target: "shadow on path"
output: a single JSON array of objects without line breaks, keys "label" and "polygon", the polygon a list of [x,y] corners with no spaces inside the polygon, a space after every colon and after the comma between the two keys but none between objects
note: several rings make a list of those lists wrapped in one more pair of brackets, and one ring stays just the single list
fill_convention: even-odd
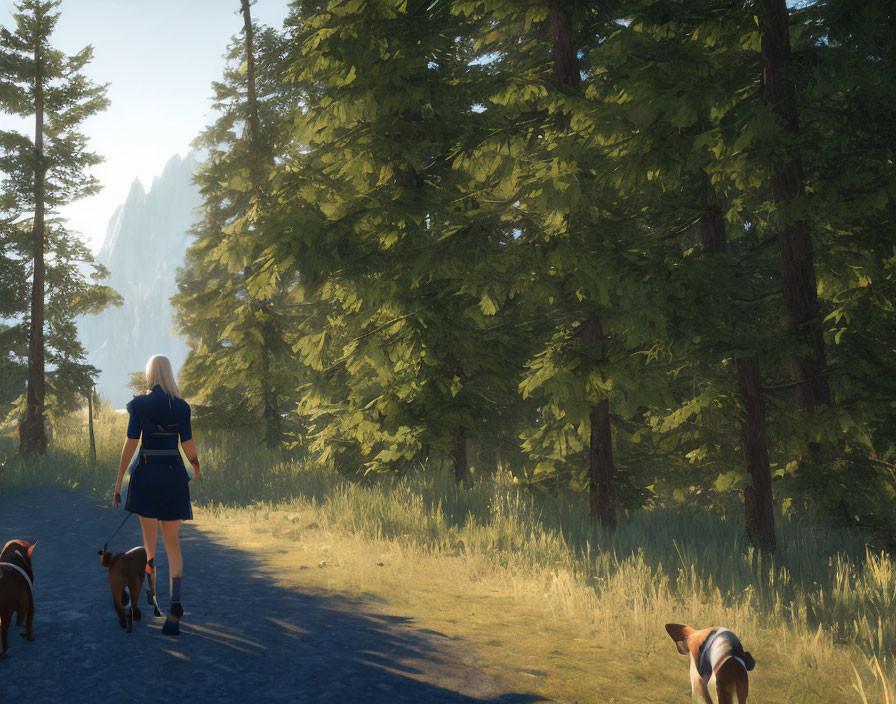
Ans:
[{"label": "shadow on path", "polygon": [[[546,700],[533,694],[508,693],[481,671],[458,663],[446,636],[405,624],[406,619],[362,612],[356,602],[333,595],[308,593],[277,587],[258,571],[259,561],[249,552],[216,544],[187,521],[180,530],[185,563],[183,594],[185,611],[179,638],[161,635],[162,618],[153,618],[142,589],[140,602],[143,618],[129,635],[117,625],[106,572],[96,554],[126,514],[98,504],[95,499],[78,492],[49,488],[0,496],[0,545],[13,538],[39,541],[34,553],[36,611],[33,644],[18,637],[19,628],[11,628],[8,658],[0,660],[0,701],[26,701],[205,702],[245,700],[252,704],[271,701],[306,702],[412,702],[522,704]],[[109,547],[116,553],[142,543],[138,520],[132,516]],[[167,565],[160,537],[158,555],[159,605],[166,611],[169,597]],[[442,686],[418,681],[421,671],[400,661],[408,659],[432,669]]]}]

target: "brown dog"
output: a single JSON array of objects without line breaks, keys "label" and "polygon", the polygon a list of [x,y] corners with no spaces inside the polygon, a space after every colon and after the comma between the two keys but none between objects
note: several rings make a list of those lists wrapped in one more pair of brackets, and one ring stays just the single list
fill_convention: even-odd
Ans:
[{"label": "brown dog", "polygon": [[[144,577],[147,561],[146,549],[141,546],[135,547],[124,553],[110,554],[105,546],[100,552],[102,565],[109,569],[109,582],[115,609],[119,619],[120,626],[130,632],[132,631],[132,621],[141,619],[141,613],[137,604]],[[130,605],[127,618],[122,604]],[[125,588],[129,592],[125,596]]]},{"label": "brown dog", "polygon": [[0,553],[0,644],[2,648],[0,655],[4,657],[8,648],[8,629],[11,624],[12,614],[16,613],[16,626],[26,625],[26,632],[20,635],[30,641],[34,640],[32,629],[34,614],[34,603],[32,587],[34,579],[31,558],[35,544],[29,544],[21,539],[8,541]]},{"label": "brown dog", "polygon": [[697,631],[685,625],[677,624],[666,624],[665,629],[675,643],[680,653],[689,655],[692,696],[695,701],[701,696],[706,704],[714,704],[709,691],[715,690],[718,704],[746,704],[748,693],[748,672],[755,667],[755,662],[750,653],[745,651],[735,634],[726,628],[710,627]]}]

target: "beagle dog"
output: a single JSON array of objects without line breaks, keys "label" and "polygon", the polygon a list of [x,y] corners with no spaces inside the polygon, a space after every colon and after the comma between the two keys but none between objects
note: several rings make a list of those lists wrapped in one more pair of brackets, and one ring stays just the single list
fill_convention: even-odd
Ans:
[{"label": "beagle dog", "polygon": [[664,626],[681,654],[689,655],[692,696],[695,702],[702,700],[706,704],[714,704],[710,692],[714,690],[717,704],[746,704],[748,693],[748,672],[755,667],[755,661],[750,653],[745,651],[736,635],[726,628],[710,627],[697,631],[685,625],[669,623]]},{"label": "beagle dog", "polygon": [[[147,565],[146,549],[142,546],[137,546],[124,553],[111,554],[105,546],[98,553],[101,557],[101,564],[109,570],[108,580],[112,594],[114,607],[117,614],[120,626],[128,632],[132,631],[133,621],[141,619],[141,613],[137,604]],[[126,613],[123,607],[127,605],[130,607]]]}]

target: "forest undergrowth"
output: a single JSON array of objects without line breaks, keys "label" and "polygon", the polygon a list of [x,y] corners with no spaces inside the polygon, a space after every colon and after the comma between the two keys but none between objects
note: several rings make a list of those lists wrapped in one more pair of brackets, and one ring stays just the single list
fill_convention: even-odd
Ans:
[{"label": "forest undergrowth", "polygon": [[[667,507],[623,516],[613,537],[588,517],[586,496],[534,493],[518,484],[509,470],[481,476],[467,489],[457,484],[448,468],[420,467],[401,476],[376,476],[353,480],[321,466],[242,443],[208,437],[200,440],[202,475],[191,489],[199,520],[213,531],[229,526],[286,540],[297,539],[311,527],[330,544],[354,540],[398,551],[404,560],[419,564],[430,557],[444,573],[446,557],[461,582],[489,583],[516,602],[540,610],[580,639],[614,643],[645,657],[665,653],[672,665],[684,670],[662,626],[667,622],[685,622],[697,628],[722,624],[736,631],[758,661],[752,687],[759,701],[893,702],[896,644],[896,564],[889,554],[873,551],[860,533],[778,515],[779,549],[774,560],[764,560],[745,540],[742,526],[710,514]],[[16,455],[13,437],[0,437],[0,493],[55,484],[88,491],[110,500],[126,417],[96,424],[97,468],[91,469],[85,431],[63,428],[42,460],[23,460]],[[366,584],[363,570],[354,572],[350,586],[359,593],[375,592],[377,578]],[[782,700],[783,687],[762,686],[764,672],[777,671],[789,694]]]}]

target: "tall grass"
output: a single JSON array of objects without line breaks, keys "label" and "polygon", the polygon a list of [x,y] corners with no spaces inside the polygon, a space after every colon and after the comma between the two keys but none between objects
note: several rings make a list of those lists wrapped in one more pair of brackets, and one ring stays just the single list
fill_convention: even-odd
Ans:
[{"label": "tall grass", "polygon": [[[400,477],[375,477],[355,482],[312,463],[224,437],[198,438],[203,473],[192,489],[194,503],[212,508],[255,506],[266,510],[314,507],[315,515],[332,528],[375,539],[401,541],[427,553],[474,556],[499,569],[542,575],[556,612],[600,629],[618,628],[619,613],[626,613],[629,626],[619,638],[648,641],[657,624],[702,614],[701,624],[724,622],[731,627],[777,629],[818,662],[825,647],[848,646],[857,655],[854,689],[865,701],[868,676],[878,681],[883,696],[891,697],[896,651],[896,563],[887,553],[871,551],[863,534],[777,516],[779,552],[771,560],[753,551],[742,536],[742,528],[709,514],[660,509],[623,516],[612,538],[588,517],[585,496],[536,496],[518,486],[509,472],[498,472],[466,490],[457,485],[448,471],[417,470]],[[12,439],[0,437],[0,491],[51,483],[88,489],[110,498],[127,419],[116,418],[112,427],[98,428],[98,469],[91,469],[87,458],[86,433],[61,434],[42,460],[23,460],[14,456]]]}]

